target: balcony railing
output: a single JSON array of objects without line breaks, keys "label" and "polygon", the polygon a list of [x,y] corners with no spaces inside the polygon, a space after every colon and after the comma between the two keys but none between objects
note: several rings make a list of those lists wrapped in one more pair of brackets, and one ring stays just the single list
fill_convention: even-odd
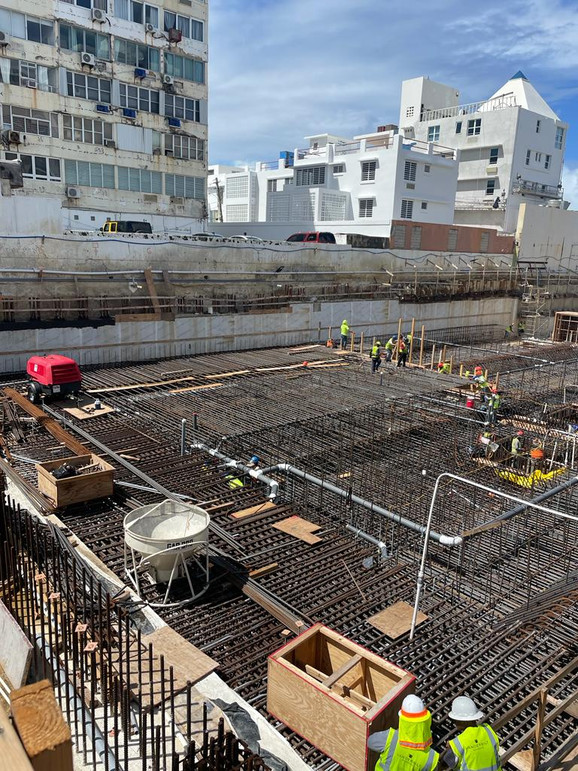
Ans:
[{"label": "balcony railing", "polygon": [[339,144],[335,146],[335,155],[340,155],[354,153],[359,151],[361,146],[361,141],[355,141],[353,142]]},{"label": "balcony railing", "polygon": [[316,157],[321,158],[325,157],[327,154],[327,146],[319,148],[312,148],[312,147],[301,149],[296,150],[296,160],[302,160],[309,157],[316,158]]},{"label": "balcony railing", "polygon": [[423,121],[429,121],[452,117],[465,116],[480,112],[499,110],[510,107],[516,106],[516,96],[512,93],[497,96],[492,99],[458,106],[441,108],[430,110],[425,110],[421,119]]},{"label": "balcony railing", "polygon": [[560,199],[563,195],[562,187],[548,185],[524,179],[519,179],[514,184],[512,188],[512,192],[517,193],[524,194],[528,193],[534,195],[546,198],[555,199]]}]

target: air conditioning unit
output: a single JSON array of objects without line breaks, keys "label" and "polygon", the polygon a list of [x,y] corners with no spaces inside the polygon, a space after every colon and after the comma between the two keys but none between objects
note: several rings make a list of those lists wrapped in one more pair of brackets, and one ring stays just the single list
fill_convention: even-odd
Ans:
[{"label": "air conditioning unit", "polygon": [[76,199],[80,198],[80,192],[78,188],[72,187],[71,188],[70,186],[66,188],[66,197],[70,199]]},{"label": "air conditioning unit", "polygon": [[91,67],[95,67],[96,63],[95,55],[87,52],[81,52],[81,64],[86,65]]},{"label": "air conditioning unit", "polygon": [[116,149],[116,142],[113,140],[109,139],[105,139],[104,142],[104,146],[111,149]]},{"label": "air conditioning unit", "polygon": [[127,108],[123,108],[122,112],[123,116],[124,117],[132,120],[136,119],[137,115],[137,111],[133,109]]},{"label": "air conditioning unit", "polygon": [[138,67],[134,69],[134,74],[135,78],[143,79],[148,76],[146,75],[148,74],[147,70],[143,68]]},{"label": "air conditioning unit", "polygon": [[10,130],[6,130],[2,132],[2,139],[4,143],[9,144],[21,144],[22,140],[20,133],[18,131]]},{"label": "air conditioning unit", "polygon": [[105,11],[101,9],[95,8],[91,8],[91,20],[96,22],[103,23],[107,20]]},{"label": "air conditioning unit", "polygon": [[0,46],[4,46],[9,44],[8,36],[7,36],[5,32],[0,31]]},{"label": "air conditioning unit", "polygon": [[145,30],[147,33],[151,33],[155,31],[155,29],[154,25],[150,23],[146,23],[145,26]]},{"label": "air conditioning unit", "polygon": [[172,43],[176,43],[181,42],[182,38],[182,31],[178,29],[174,28],[170,28],[168,31],[168,40]]},{"label": "air conditioning unit", "polygon": [[165,149],[165,156],[170,156],[171,158],[174,154],[173,150],[167,149]]},{"label": "air conditioning unit", "polygon": [[173,86],[174,84],[174,80],[172,76],[168,75],[163,75],[162,80],[163,85],[168,86]]},{"label": "air conditioning unit", "polygon": [[176,128],[180,128],[181,126],[181,120],[177,118],[168,118],[167,120],[170,127]]}]

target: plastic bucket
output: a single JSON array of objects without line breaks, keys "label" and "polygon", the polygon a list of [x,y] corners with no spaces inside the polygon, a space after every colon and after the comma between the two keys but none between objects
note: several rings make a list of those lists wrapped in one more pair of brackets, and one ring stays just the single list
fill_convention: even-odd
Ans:
[{"label": "plastic bucket", "polygon": [[471,396],[467,396],[466,401],[466,407],[469,408],[474,408],[475,402],[473,395]]}]

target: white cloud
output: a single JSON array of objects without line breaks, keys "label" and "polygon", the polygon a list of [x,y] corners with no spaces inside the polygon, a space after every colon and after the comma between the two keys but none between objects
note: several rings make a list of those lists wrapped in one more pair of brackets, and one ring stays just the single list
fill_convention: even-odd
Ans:
[{"label": "white cloud", "polygon": [[462,102],[478,101],[490,95],[521,68],[548,102],[554,93],[560,99],[568,98],[576,85],[567,85],[559,75],[578,67],[578,4],[564,0],[486,0],[484,6],[452,0],[377,3],[370,0],[212,0],[210,16],[210,161],[215,163],[241,157],[253,160],[274,160],[280,151],[302,145],[304,135],[325,132],[348,136],[368,132],[383,123],[397,123],[401,80],[422,75],[454,85],[462,92]]},{"label": "white cloud", "polygon": [[578,167],[570,168],[566,165],[563,171],[562,182],[564,190],[564,199],[570,202],[570,209],[574,210],[578,210]]}]

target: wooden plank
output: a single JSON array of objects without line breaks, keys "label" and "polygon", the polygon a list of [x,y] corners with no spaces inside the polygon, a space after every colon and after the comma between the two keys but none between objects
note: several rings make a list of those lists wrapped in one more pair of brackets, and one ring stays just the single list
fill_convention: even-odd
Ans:
[{"label": "wooden plank", "polygon": [[[368,623],[391,638],[396,639],[410,630],[413,612],[412,606],[405,602],[400,601],[379,612],[368,619]],[[418,612],[417,619],[417,625],[427,620],[428,616],[422,612]]]},{"label": "wooden plank", "polygon": [[305,664],[305,670],[307,674],[319,681],[322,682],[326,679],[327,675],[309,664]]},{"label": "wooden plank", "polygon": [[261,513],[266,511],[270,511],[276,508],[276,504],[271,501],[267,501],[257,505],[235,512],[231,514],[231,518],[238,520],[243,518],[248,517],[254,514]]},{"label": "wooden plank", "polygon": [[329,688],[345,675],[348,672],[354,667],[361,662],[362,658],[360,654],[355,654],[344,664],[323,681],[323,685]]},{"label": "wooden plank", "polygon": [[203,376],[207,379],[227,378],[241,375],[250,374],[251,370],[246,369],[244,370],[232,371],[223,373],[209,374]]},{"label": "wooden plank", "polygon": [[312,534],[313,531],[321,528],[319,526],[295,515],[273,524],[272,527],[299,539],[309,544],[314,544],[320,542],[321,538]]},{"label": "wooden plank", "polygon": [[278,562],[274,562],[267,565],[257,569],[251,570],[249,573],[250,577],[257,578],[262,576],[267,575],[275,570],[278,566]]},{"label": "wooden plank", "polygon": [[[578,718],[578,695],[576,699],[570,704],[565,706],[562,711],[574,718]],[[559,706],[563,701],[548,694],[547,699],[548,703],[555,707]]]},{"label": "wooden plank", "polygon": [[[107,405],[102,405],[100,409],[94,409],[92,406],[88,407],[66,407],[62,410],[81,420],[85,420],[97,417],[114,412],[115,412],[115,408]],[[91,400],[90,405],[94,404]]]},{"label": "wooden plank", "polygon": [[0,756],[2,759],[2,768],[8,771],[30,771],[34,768],[30,763],[19,737],[3,707],[0,707]]},{"label": "wooden plank", "polygon": [[164,626],[141,638],[145,644],[151,643],[156,656],[163,655],[166,669],[172,666],[174,674],[176,691],[185,688],[188,682],[196,683],[218,668],[218,663],[194,646],[169,626]]},{"label": "wooden plank", "polygon": [[144,274],[149,294],[155,312],[160,318],[161,311],[161,307],[155,285],[151,267],[147,267],[144,271]]},{"label": "wooden plank", "polygon": [[223,384],[221,383],[212,383],[208,384],[193,386],[186,387],[178,389],[170,390],[169,393],[173,394],[194,391],[199,391],[209,389],[220,388]]},{"label": "wooden plank", "polygon": [[53,689],[48,680],[43,680],[14,691],[10,694],[11,710],[15,727],[35,771],[73,771],[71,732],[56,701]]}]

